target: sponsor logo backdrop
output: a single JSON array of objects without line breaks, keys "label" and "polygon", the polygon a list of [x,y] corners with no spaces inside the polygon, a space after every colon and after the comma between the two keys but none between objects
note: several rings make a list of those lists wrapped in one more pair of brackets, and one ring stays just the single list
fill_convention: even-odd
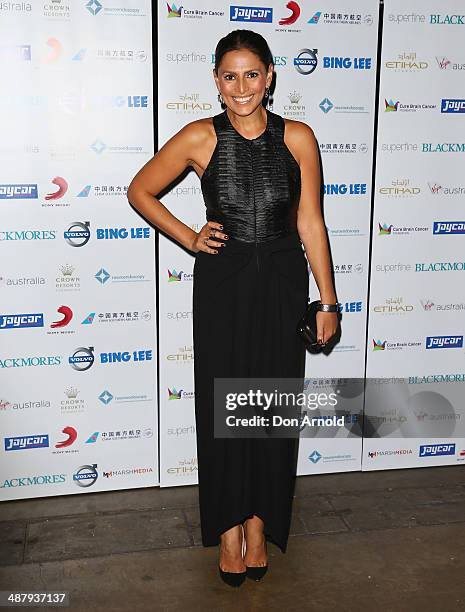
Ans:
[{"label": "sponsor logo backdrop", "polygon": [[0,475],[0,499],[14,499],[158,485],[156,381],[156,328],[153,230],[129,207],[125,193],[132,176],[153,154],[153,131],[151,5],[149,0],[98,2],[2,2],[0,27],[2,139],[0,145],[0,290],[1,294],[0,327],[0,416],[1,422]]},{"label": "sponsor logo backdrop", "polygon": [[385,389],[367,397],[365,408],[373,435],[364,439],[363,466],[365,470],[456,464],[465,461],[463,430],[464,408],[457,390],[464,380],[464,351],[465,267],[463,252],[465,231],[463,162],[465,153],[465,47],[465,12],[460,2],[385,0],[379,99],[378,139],[376,172],[367,357],[367,377],[405,377],[405,384],[384,385]]},{"label": "sponsor logo backdrop", "polygon": [[[259,4],[198,1],[181,5],[158,3],[159,141],[160,147],[185,124],[199,118],[212,116],[222,111],[213,78],[214,50],[219,39],[234,29],[252,29],[263,35],[269,44],[275,60],[276,86],[269,109],[285,117],[306,122],[313,128],[319,144],[324,174],[325,216],[333,255],[338,297],[343,306],[344,336],[329,360],[324,356],[308,356],[307,376],[364,377],[370,223],[370,210],[378,16],[378,0],[334,1],[328,6],[315,2],[266,2]],[[164,486],[197,482],[193,373],[192,312],[192,273],[194,257],[161,235],[159,248],[160,448],[160,484]],[[320,429],[300,440],[299,474],[360,469],[362,440],[349,423],[347,427]],[[161,199],[183,221],[198,231],[205,222],[205,212],[198,175],[192,171]],[[311,276],[310,298],[315,299],[317,287]],[[222,350],[220,338],[213,350]],[[360,412],[364,402],[360,396]]]}]

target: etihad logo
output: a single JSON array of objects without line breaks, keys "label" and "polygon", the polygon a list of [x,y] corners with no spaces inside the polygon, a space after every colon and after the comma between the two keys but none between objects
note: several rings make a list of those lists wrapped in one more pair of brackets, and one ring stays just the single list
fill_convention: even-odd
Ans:
[{"label": "etihad logo", "polygon": [[403,179],[395,179],[391,182],[391,186],[380,187],[378,192],[382,195],[393,197],[405,197],[419,195],[421,191],[421,187],[416,187],[410,184],[410,179],[405,178]]},{"label": "etihad logo", "polygon": [[409,304],[404,304],[403,298],[399,296],[400,297],[385,298],[385,304],[381,305],[377,305],[373,307],[373,311],[377,313],[384,314],[404,314],[410,312],[414,310],[414,306]]},{"label": "etihad logo", "polygon": [[204,102],[200,101],[200,94],[196,93],[186,93],[179,96],[179,101],[175,101],[167,102],[166,105],[167,110],[179,112],[191,113],[198,112],[198,113],[211,110],[212,108],[212,104],[208,102]]},{"label": "etihad logo", "polygon": [[387,61],[385,63],[386,68],[401,72],[410,71],[419,71],[424,70],[428,68],[428,62],[419,60],[415,52],[404,52],[397,55],[397,60]]}]

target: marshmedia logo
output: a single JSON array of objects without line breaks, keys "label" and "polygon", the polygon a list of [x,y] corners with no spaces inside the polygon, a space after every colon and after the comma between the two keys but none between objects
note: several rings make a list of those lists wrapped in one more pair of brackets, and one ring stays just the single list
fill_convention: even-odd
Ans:
[{"label": "marshmedia logo", "polygon": [[442,99],[441,104],[441,113],[447,113],[452,114],[461,113],[465,113],[465,99]]},{"label": "marshmedia logo", "polygon": [[0,184],[0,199],[38,199],[38,188],[37,184]]},{"label": "marshmedia logo", "polygon": [[463,335],[457,335],[455,336],[427,336],[425,341],[425,345],[426,349],[432,349],[455,348],[463,348]]},{"label": "marshmedia logo", "polygon": [[465,234],[465,221],[454,221],[456,222],[448,221],[434,221],[432,230],[434,235],[438,235],[441,234],[446,235],[461,234]]},{"label": "marshmedia logo", "polygon": [[273,8],[269,7],[258,7],[240,6],[232,5],[230,8],[230,21],[241,22],[251,22],[272,23],[273,19]]}]

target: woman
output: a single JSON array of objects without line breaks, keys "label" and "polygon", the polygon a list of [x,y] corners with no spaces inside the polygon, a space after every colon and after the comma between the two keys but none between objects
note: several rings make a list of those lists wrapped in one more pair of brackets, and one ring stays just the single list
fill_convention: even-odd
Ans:
[{"label": "woman", "polygon": [[[192,121],[175,134],[137,174],[129,185],[128,200],[147,220],[195,254],[193,300],[194,376],[200,513],[203,546],[220,545],[219,570],[224,582],[237,587],[247,576],[258,581],[267,570],[266,540],[271,540],[285,553],[287,547],[299,438],[223,438],[214,436],[213,386],[215,378],[266,377],[304,378],[305,347],[296,333],[296,324],[306,308],[309,282],[302,242],[324,304],[336,304],[325,228],[320,209],[320,174],[318,149],[312,129],[302,122],[284,119],[264,107],[273,78],[273,57],[264,37],[250,30],[235,30],[220,40],[216,48],[213,76],[224,111],[212,117]],[[155,196],[176,179],[190,165],[200,178],[208,220],[198,233],[170,213]],[[325,343],[336,331],[337,313],[317,312],[318,341]]]}]

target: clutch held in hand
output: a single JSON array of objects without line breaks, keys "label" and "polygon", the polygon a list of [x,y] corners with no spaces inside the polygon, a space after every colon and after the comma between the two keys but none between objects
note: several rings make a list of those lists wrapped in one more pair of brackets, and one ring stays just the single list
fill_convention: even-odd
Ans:
[{"label": "clutch held in hand", "polygon": [[328,354],[339,341],[341,336],[341,328],[340,321],[342,316],[339,310],[339,303],[336,304],[338,322],[336,331],[324,345],[317,342],[317,334],[316,313],[320,310],[332,311],[332,309],[321,308],[321,300],[316,300],[311,303],[309,299],[309,303],[305,312],[298,323],[296,331],[302,339],[308,351],[314,354],[321,352]]}]

